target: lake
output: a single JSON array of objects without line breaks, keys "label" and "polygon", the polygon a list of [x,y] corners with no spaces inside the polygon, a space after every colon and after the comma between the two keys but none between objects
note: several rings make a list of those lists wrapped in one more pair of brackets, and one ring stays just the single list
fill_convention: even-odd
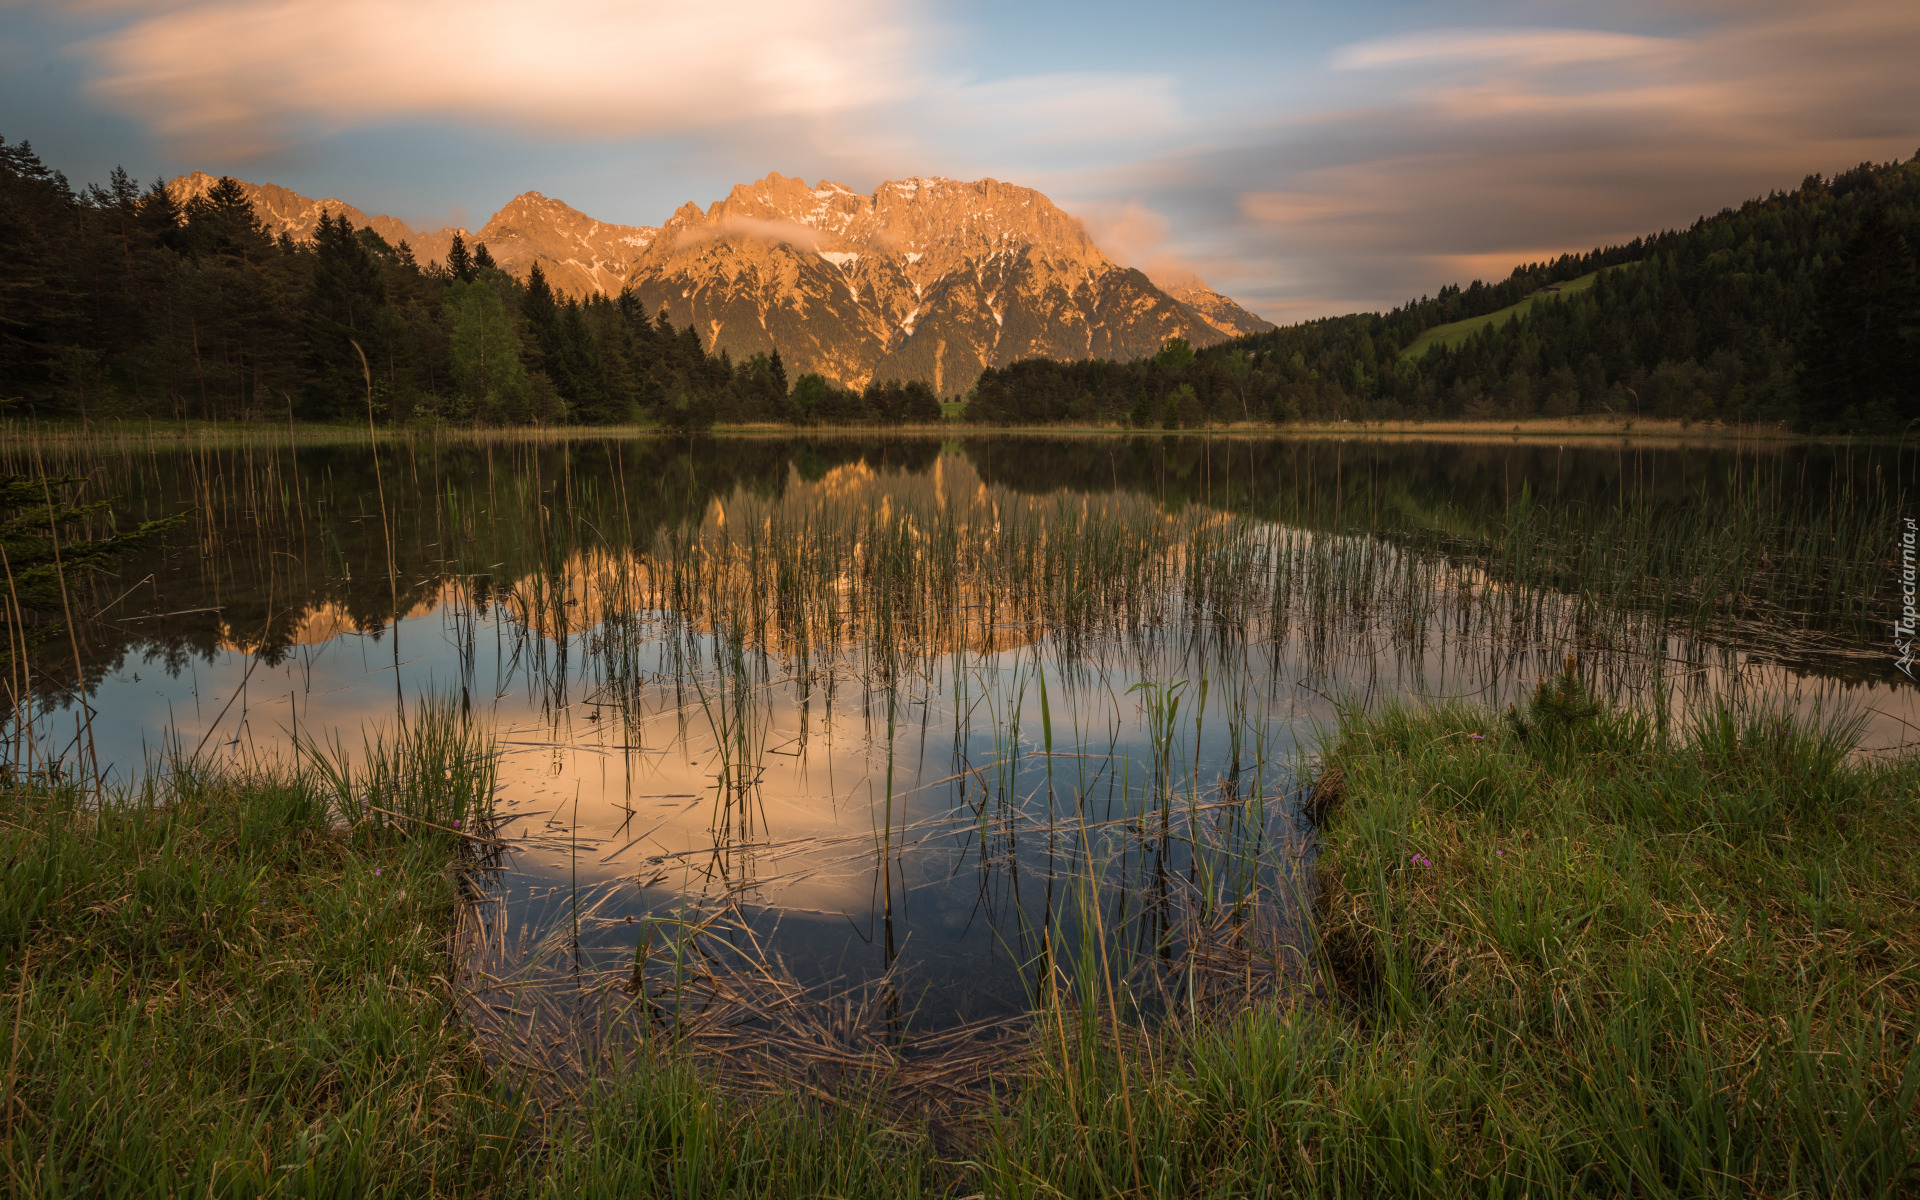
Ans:
[{"label": "lake", "polygon": [[[844,1047],[876,1032],[937,1047],[1003,1027],[1086,977],[1121,978],[1134,1006],[1230,1005],[1278,987],[1312,987],[1312,947],[1299,918],[1316,846],[1306,801],[1316,751],[1348,705],[1451,699],[1499,710],[1558,673],[1677,726],[1718,705],[1857,721],[1863,754],[1910,743],[1920,714],[1894,645],[1901,535],[1920,461],[1899,448],[1780,444],[1115,437],[602,439],[523,436],[314,441],[264,435],[219,443],[137,439],[35,447],[49,471],[82,475],[124,522],[191,510],[162,543],[75,587],[76,635],[37,647],[31,708],[10,683],[3,734],[15,769],[93,769],[124,782],[165,758],[288,763],[296,749],[353,756],[366,738],[436,703],[486,726],[499,750],[496,805],[462,930],[467,1015],[536,1060],[579,1053],[620,1021],[686,1025],[722,1049],[745,1037]],[[24,443],[6,449],[7,469],[31,472]],[[88,710],[73,702],[77,657]]]}]

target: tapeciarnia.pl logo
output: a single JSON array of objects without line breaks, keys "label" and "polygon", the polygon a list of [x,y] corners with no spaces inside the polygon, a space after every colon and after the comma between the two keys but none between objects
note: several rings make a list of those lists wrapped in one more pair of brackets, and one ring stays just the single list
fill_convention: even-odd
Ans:
[{"label": "tapeciarnia.pl logo", "polygon": [[1899,619],[1894,623],[1894,645],[1900,656],[1895,665],[1910,679],[1914,679],[1914,641],[1916,629],[1916,519],[1909,517],[1904,520],[1902,543],[1902,570],[1900,574],[1902,606]]}]

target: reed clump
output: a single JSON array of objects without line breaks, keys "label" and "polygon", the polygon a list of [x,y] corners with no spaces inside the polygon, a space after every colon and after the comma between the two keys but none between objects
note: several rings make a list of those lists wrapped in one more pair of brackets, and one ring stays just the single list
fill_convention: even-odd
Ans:
[{"label": "reed clump", "polygon": [[1889,599],[1890,530],[1896,526],[1903,497],[1882,492],[1851,472],[1839,474],[1820,492],[1774,468],[1757,464],[1731,469],[1723,487],[1691,497],[1689,503],[1649,503],[1627,493],[1609,504],[1545,502],[1527,486],[1500,508],[1474,511],[1447,504],[1436,511],[1395,511],[1375,531],[1424,555],[1438,555],[1476,568],[1489,588],[1566,598],[1590,646],[1640,616],[1651,617],[1659,629],[1756,648],[1787,661],[1865,656]]},{"label": "reed clump", "polygon": [[359,752],[350,751],[337,737],[330,743],[308,742],[298,745],[311,784],[322,788],[331,809],[357,835],[368,841],[439,834],[487,845],[483,832],[491,822],[499,755],[490,733],[463,714],[455,701],[432,693],[416,703],[396,729],[377,725],[365,731]]}]

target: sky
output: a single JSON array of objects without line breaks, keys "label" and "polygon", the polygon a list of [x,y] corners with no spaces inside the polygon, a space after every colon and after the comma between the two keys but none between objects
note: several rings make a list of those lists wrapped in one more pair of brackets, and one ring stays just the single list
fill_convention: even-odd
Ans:
[{"label": "sky", "polygon": [[1913,0],[1507,0],[1473,3],[1191,0],[1187,3],[851,0],[0,0],[0,132],[84,184],[121,165],[143,181],[200,168],[347,202],[425,228],[479,224],[515,193],[536,189],[604,221],[657,226],[683,201],[704,205],[771,171],[866,190],[911,175],[1001,179],[1037,188],[1083,220],[1110,258],[1162,276],[1185,270],[1278,323],[1391,306],[1450,284],[1505,277],[1516,263],[1628,240],[1863,161],[1907,160],[1920,150],[1920,4]]}]

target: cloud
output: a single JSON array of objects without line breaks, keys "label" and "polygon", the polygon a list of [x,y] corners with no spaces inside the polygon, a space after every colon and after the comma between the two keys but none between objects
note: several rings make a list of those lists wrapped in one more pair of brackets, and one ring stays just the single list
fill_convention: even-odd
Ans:
[{"label": "cloud", "polygon": [[1181,123],[1173,75],[1156,73],[1057,72],[976,82],[951,82],[938,87],[937,121],[949,127],[990,136],[998,147],[1085,145],[1090,142],[1136,141],[1175,134]]},{"label": "cloud", "polygon": [[796,222],[726,214],[714,221],[682,224],[673,227],[673,244],[675,248],[684,248],[723,238],[737,238],[774,244],[787,244],[806,251],[817,250],[823,239],[821,232]]},{"label": "cloud", "polygon": [[1442,29],[1358,42],[1329,55],[1327,80],[1355,103],[1260,126],[1251,123],[1207,148],[1160,161],[1146,195],[1164,209],[1214,210],[1214,234],[1242,247],[1238,297],[1273,320],[1392,305],[1451,282],[1504,277],[1514,265],[1675,227],[1772,189],[1793,187],[1804,174],[1911,155],[1920,140],[1920,10],[1907,0],[1841,0],[1814,8],[1777,3],[1677,9],[1692,28],[1659,36],[1594,29]]},{"label": "cloud", "polygon": [[885,101],[911,87],[911,34],[894,0],[746,0],[722,5],[634,0],[337,0],[177,0],[171,3],[120,5],[136,14],[129,24],[84,44],[96,94],[178,142],[232,152],[261,152],[304,134],[412,119],[452,119],[574,138],[605,138],[679,132],[743,121],[818,117]]},{"label": "cloud", "polygon": [[1508,28],[1443,30],[1372,40],[1343,47],[1332,56],[1331,65],[1340,70],[1470,63],[1523,64],[1532,68],[1561,68],[1601,64],[1644,66],[1675,61],[1686,53],[1685,44],[1677,39],[1586,30]]},{"label": "cloud", "polygon": [[1090,205],[1080,215],[1082,223],[1097,246],[1112,262],[1143,271],[1158,287],[1179,289],[1202,280],[1187,256],[1177,251],[1170,243],[1172,224],[1165,215],[1133,200],[1118,205]]}]

